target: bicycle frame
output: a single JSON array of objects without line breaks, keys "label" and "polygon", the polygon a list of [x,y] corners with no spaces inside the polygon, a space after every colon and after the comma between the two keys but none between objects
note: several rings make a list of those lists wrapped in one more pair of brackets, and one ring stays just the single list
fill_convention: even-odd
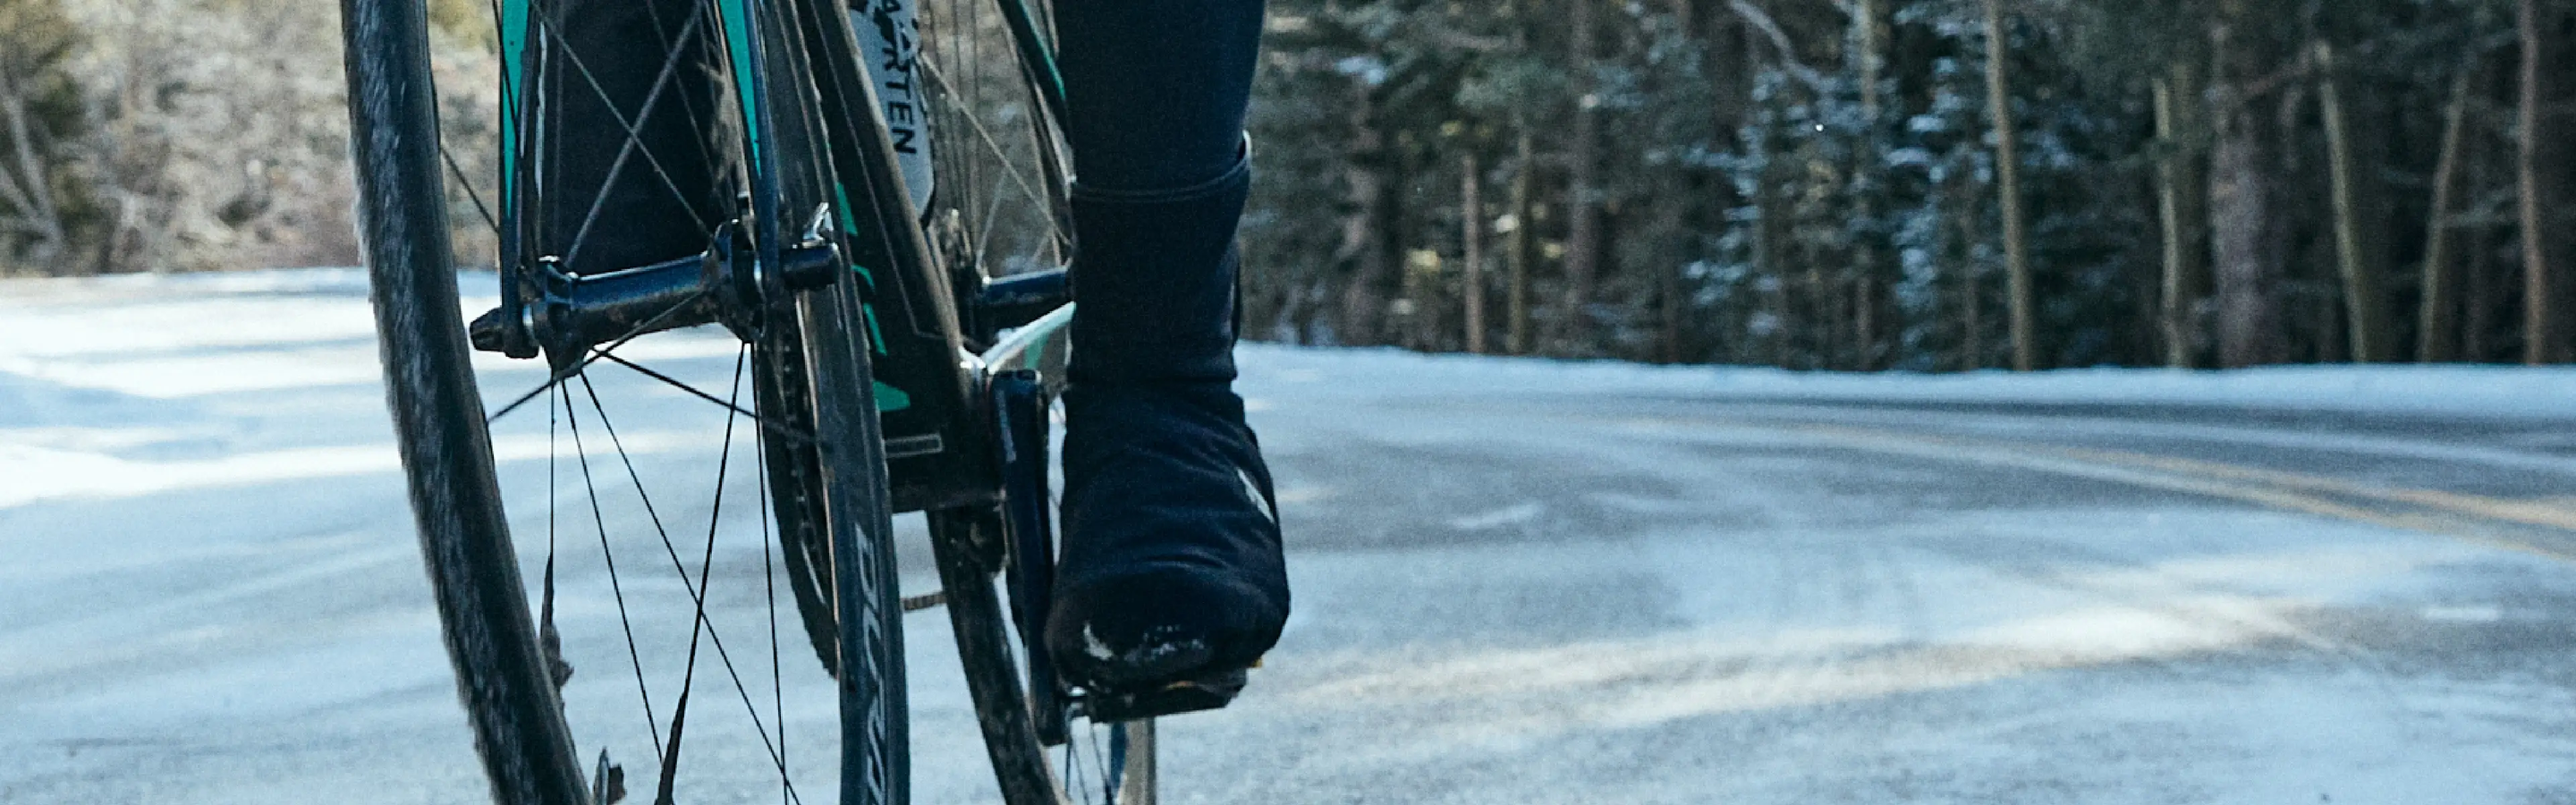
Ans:
[{"label": "bicycle frame", "polygon": [[[880,413],[884,426],[894,511],[902,512],[998,504],[1002,487],[994,414],[987,398],[996,363],[1007,369],[1060,369],[1063,349],[1046,350],[1070,321],[1069,290],[1062,268],[993,281],[964,254],[948,254],[947,271],[933,254],[905,186],[882,103],[863,64],[817,63],[814,72],[834,164],[841,169],[845,239],[867,303]],[[1032,11],[1019,0],[995,0],[1022,54],[1046,55]],[[851,37],[851,46],[808,49],[833,60],[859,54],[854,33],[839,14],[808,14],[801,24],[807,36]],[[1052,61],[1027,61],[1032,94],[1042,101],[1032,113],[1051,116],[1059,107],[1061,90],[1054,82]],[[969,355],[966,344],[992,344],[1000,329],[1022,327],[1013,349]],[[1016,357],[1045,358],[1051,351],[1057,361],[1030,363]],[[1061,315],[1038,315],[1062,307]],[[802,4],[809,12],[822,3]]]},{"label": "bicycle frame", "polygon": [[[712,248],[698,256],[592,276],[571,276],[525,247],[531,236],[524,224],[501,233],[501,307],[474,322],[475,345],[523,358],[545,353],[561,372],[584,360],[593,346],[638,333],[721,321],[740,330],[751,325],[728,318],[728,311],[756,304],[765,292],[812,288],[842,280],[833,270],[845,255],[861,294],[895,513],[998,504],[1003,490],[987,388],[992,371],[1038,369],[1049,379],[1060,376],[1063,328],[1070,322],[1068,286],[1060,269],[992,281],[960,254],[943,264],[928,243],[896,157],[879,96],[857,56],[859,47],[841,8],[824,0],[710,0],[738,70],[737,93],[761,92],[742,63],[747,14],[786,12],[809,44],[841,36],[835,47],[807,47],[828,151],[840,183],[830,213],[807,223],[800,238],[780,244],[754,244],[756,228],[735,222],[711,234]],[[534,0],[503,0],[504,119],[503,146],[504,216],[522,222],[510,184],[529,180],[511,159],[521,138],[533,136],[520,92]],[[1061,109],[1061,90],[1033,11],[1017,0],[995,0],[1024,59],[1039,115],[1052,116]],[[978,357],[966,345],[992,344],[1001,329],[1023,327],[1016,337]],[[1058,173],[1051,149],[1043,149],[1050,173]]]}]

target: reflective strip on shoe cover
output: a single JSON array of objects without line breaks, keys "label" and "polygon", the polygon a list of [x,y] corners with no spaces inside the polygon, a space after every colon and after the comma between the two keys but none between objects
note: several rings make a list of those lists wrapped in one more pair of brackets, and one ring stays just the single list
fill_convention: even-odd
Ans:
[{"label": "reflective strip on shoe cover", "polygon": [[1265,496],[1261,492],[1258,485],[1245,470],[1238,468],[1238,476],[1242,483],[1246,495],[1256,506],[1266,519],[1275,524],[1277,522],[1273,507]]}]

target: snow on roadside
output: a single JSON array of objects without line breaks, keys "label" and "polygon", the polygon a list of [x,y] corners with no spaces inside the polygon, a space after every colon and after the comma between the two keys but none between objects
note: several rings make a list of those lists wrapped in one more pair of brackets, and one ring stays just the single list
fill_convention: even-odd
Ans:
[{"label": "snow on roadside", "polygon": [[[1370,395],[1420,393],[1634,394],[1778,400],[2179,404],[2517,418],[2576,416],[2576,367],[2543,368],[2463,365],[2293,366],[2217,371],[2090,367],[2023,374],[1993,370],[1956,374],[1796,372],[1769,368],[1643,365],[1617,362],[1420,354],[1393,349],[1344,349],[1246,343],[1240,352],[1248,384],[1295,383]],[[220,356],[186,356],[186,350],[369,336],[362,270],[327,268],[196,274],[0,281],[0,388],[20,385],[6,376],[43,377],[57,384],[135,391],[129,383],[117,382],[108,363],[153,371],[161,385],[154,396],[237,389],[217,380],[229,373],[208,365],[186,383],[176,359],[222,361]],[[240,305],[236,315],[190,316],[185,329],[170,329],[180,318],[151,315],[155,306]],[[467,306],[488,305],[489,274],[466,274]],[[264,300],[289,301],[300,316],[262,316]],[[139,353],[160,352],[173,359],[138,364]],[[67,307],[78,313],[48,316]]]},{"label": "snow on roadside", "polygon": [[[364,271],[340,268],[81,278],[0,280],[0,511],[48,500],[126,498],[177,491],[395,472],[399,467],[381,400],[379,363]],[[653,359],[730,358],[738,344],[715,333],[686,333],[636,343],[625,355]],[[514,395],[542,378],[542,366],[495,357],[479,363],[487,395]],[[629,449],[650,452],[714,443],[712,433],[643,431],[626,433]],[[547,455],[545,444],[505,430],[495,434],[495,451],[504,458]],[[463,307],[478,311],[492,305],[493,274],[462,276]]]},{"label": "snow on roadside", "polygon": [[1798,372],[1766,368],[1644,365],[1609,361],[1575,361],[1460,355],[1430,355],[1394,349],[1329,349],[1247,343],[1238,353],[1249,383],[1308,383],[1344,386],[1363,394],[1442,393],[1636,394],[1776,400],[2127,404],[2150,403],[2490,417],[2576,417],[2576,368],[2465,365],[2293,366],[2197,371],[2154,368],[2087,368],[2019,374],[1998,370],[1951,374]]}]

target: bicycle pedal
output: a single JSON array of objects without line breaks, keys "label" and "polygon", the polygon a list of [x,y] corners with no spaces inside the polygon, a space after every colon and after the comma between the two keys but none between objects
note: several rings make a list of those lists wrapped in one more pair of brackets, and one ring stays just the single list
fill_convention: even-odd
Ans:
[{"label": "bicycle pedal", "polygon": [[1247,669],[1235,669],[1193,679],[1177,681],[1146,690],[1101,689],[1088,691],[1083,700],[1085,716],[1094,722],[1118,722],[1160,717],[1221,708],[1227,705],[1237,696],[1248,681]]}]

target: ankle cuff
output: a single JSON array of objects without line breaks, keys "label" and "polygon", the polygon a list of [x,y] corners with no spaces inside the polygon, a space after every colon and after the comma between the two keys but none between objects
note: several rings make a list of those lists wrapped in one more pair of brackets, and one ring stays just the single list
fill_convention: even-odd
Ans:
[{"label": "ankle cuff", "polygon": [[1239,146],[1236,158],[1230,166],[1211,179],[1181,187],[1136,189],[1092,186],[1077,180],[1073,182],[1070,192],[1071,199],[1109,203],[1169,203],[1195,200],[1225,194],[1237,185],[1248,181],[1250,170],[1250,150],[1248,133]]},{"label": "ankle cuff", "polygon": [[1070,278],[1073,297],[1078,301],[1072,328],[1071,376],[1074,382],[1229,381],[1236,376],[1231,354],[1235,339],[1238,257],[1232,245],[1251,182],[1247,147],[1230,169],[1214,178],[1183,187],[1133,191],[1077,188],[1071,200],[1076,246]]}]

